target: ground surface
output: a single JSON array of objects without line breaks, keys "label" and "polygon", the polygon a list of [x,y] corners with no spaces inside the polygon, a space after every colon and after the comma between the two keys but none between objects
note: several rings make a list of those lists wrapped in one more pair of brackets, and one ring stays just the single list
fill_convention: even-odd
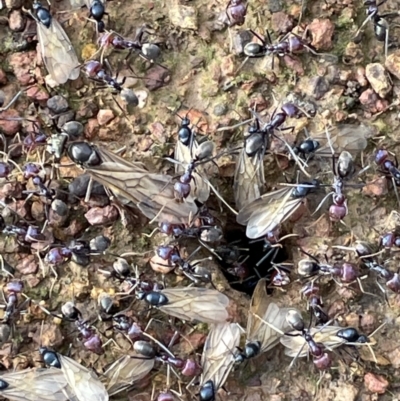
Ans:
[{"label": "ground surface", "polygon": [[[375,149],[381,146],[398,154],[399,110],[397,105],[388,108],[398,97],[400,87],[395,75],[388,80],[389,90],[376,85],[374,89],[382,92],[384,99],[377,97],[365,75],[365,67],[371,63],[385,64],[383,45],[374,38],[371,24],[367,24],[364,38],[359,44],[349,43],[365,17],[361,0],[311,1],[305,3],[301,29],[309,24],[314,46],[319,53],[329,53],[337,56],[337,62],[327,64],[322,57],[307,53],[291,58],[276,58],[273,72],[270,58],[250,60],[236,73],[244,58],[240,53],[239,32],[250,28],[260,33],[268,28],[275,39],[298,25],[301,4],[287,1],[249,1],[245,25],[228,29],[224,23],[226,3],[197,0],[179,3],[157,1],[112,1],[107,4],[111,28],[125,37],[132,38],[137,27],[146,22],[157,32],[150,38],[162,48],[161,64],[168,68],[168,78],[162,87],[154,90],[154,80],[132,79],[133,88],[144,100],[143,107],[124,115],[108,91],[83,77],[76,81],[55,89],[45,87],[40,70],[28,67],[39,59],[35,51],[16,53],[12,47],[23,35],[11,32],[7,25],[8,10],[1,10],[0,38],[0,64],[6,76],[1,82],[8,99],[20,89],[28,89],[14,108],[21,114],[49,113],[46,107],[47,98],[59,94],[67,98],[73,117],[85,125],[84,138],[114,151],[126,145],[125,157],[143,161],[151,171],[172,171],[171,165],[160,157],[172,154],[180,120],[174,113],[184,116],[187,112],[191,121],[221,149],[231,149],[242,143],[243,129],[217,130],[249,118],[249,106],[269,115],[290,95],[303,102],[304,107],[316,111],[315,117],[286,122],[296,126],[295,134],[304,137],[304,126],[312,134],[337,123],[368,124],[371,130],[366,150],[357,156],[357,169],[370,165],[369,169],[353,182],[374,184],[367,187],[349,186],[347,190],[349,212],[343,223],[330,223],[327,212],[329,200],[311,217],[323,194],[316,194],[301,220],[285,228],[285,233],[293,232],[300,235],[284,242],[289,262],[300,260],[299,246],[320,257],[330,253],[331,245],[349,246],[356,240],[366,240],[378,246],[380,234],[394,228],[388,217],[398,206],[393,189],[373,162]],[[370,275],[362,281],[364,290],[375,295],[362,294],[356,285],[353,290],[333,284],[324,286],[324,300],[329,316],[342,326],[354,326],[369,335],[384,321],[388,324],[374,335],[378,365],[366,351],[358,363],[336,356],[332,369],[321,376],[310,361],[299,359],[289,371],[290,358],[285,356],[281,346],[235,369],[225,386],[229,393],[221,392],[220,399],[233,401],[284,400],[396,400],[400,398],[398,377],[400,372],[399,296],[388,291],[387,299],[376,283],[376,276]],[[129,259],[150,277],[156,278],[147,263],[156,245],[168,240],[159,233],[149,239],[143,236],[155,227],[139,215],[125,228],[118,217],[103,225],[90,226],[82,216],[89,208],[82,202],[73,209],[76,233],[58,229],[56,236],[59,240],[81,235],[88,226],[87,238],[101,232],[113,239],[109,255],[95,258],[87,269],[68,262],[58,269],[58,278],[49,297],[53,276],[48,270],[44,279],[36,258],[32,256],[27,264],[26,247],[14,253],[17,245],[13,237],[2,236],[0,249],[6,261],[16,266],[16,276],[26,283],[25,293],[37,301],[43,300],[49,310],[59,312],[62,302],[74,299],[86,319],[95,320],[97,316],[97,296],[103,290],[113,293],[120,291],[118,283],[103,277],[97,269],[110,269],[114,256],[128,252],[145,253]],[[13,350],[7,342],[0,351],[2,362],[6,368],[37,365],[40,359],[36,351],[40,342],[64,351],[73,342],[72,356],[78,361],[99,371],[125,352],[111,343],[105,347],[106,353],[102,357],[84,351],[72,324],[55,322],[34,306],[17,325]],[[86,23],[87,9],[57,14],[82,61],[87,61],[98,48],[93,23]],[[288,162],[285,156],[267,155],[265,159],[267,190],[286,180],[295,181],[297,168]],[[218,159],[219,173],[211,180],[234,208],[232,189],[235,155],[229,154]],[[190,342],[182,341],[172,350],[178,355],[200,354],[207,330],[201,325],[193,330],[176,321],[175,325]],[[215,285],[238,303],[240,324],[245,327],[250,296],[231,289],[216,262],[210,262]],[[218,203],[212,194],[209,204],[213,213],[221,221],[227,241],[233,241],[238,229],[233,214]],[[299,294],[302,283],[297,282],[295,273],[291,285],[273,295],[285,305],[298,307],[307,317],[306,302]],[[309,172],[327,184],[332,182],[329,159],[311,161]],[[174,333],[163,314],[152,314],[164,323],[154,322],[148,331],[163,342]],[[166,70],[146,71],[145,61],[133,57],[132,65],[138,76],[159,79]],[[152,388],[143,382],[143,387],[117,398],[123,400],[150,400]],[[95,322],[101,334],[115,338],[122,348],[128,345],[123,336],[110,330],[111,322]],[[166,388],[166,367],[161,366],[152,376],[157,392]],[[82,173],[64,157],[60,171],[62,177],[74,177]],[[114,53],[109,56],[110,63],[122,70],[122,74],[132,75],[121,63],[127,53]],[[188,280],[171,274],[166,276],[167,286],[189,285]],[[68,1],[53,3],[53,12],[69,10]],[[389,0],[381,10],[399,10],[398,0]],[[387,252],[385,257],[391,260],[390,269],[397,271],[396,253]],[[112,110],[111,121],[99,119],[98,110]],[[394,45],[400,45],[400,32],[393,29],[390,34]],[[184,241],[188,254],[197,247],[196,241]],[[41,318],[46,320],[44,334],[39,337]],[[178,391],[176,380],[172,375],[170,387]],[[294,143],[295,136],[287,135],[287,142]],[[137,301],[133,309],[146,309]],[[346,258],[351,260],[355,255],[347,253]],[[145,321],[145,313],[138,320]],[[187,393],[181,399],[191,398]]]}]

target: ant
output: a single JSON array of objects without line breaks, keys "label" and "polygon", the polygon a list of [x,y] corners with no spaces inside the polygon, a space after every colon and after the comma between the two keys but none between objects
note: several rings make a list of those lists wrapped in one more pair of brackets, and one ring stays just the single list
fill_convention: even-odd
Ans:
[{"label": "ant", "polygon": [[357,31],[355,35],[355,40],[358,41],[360,32],[365,25],[366,25],[371,19],[374,25],[374,31],[376,39],[381,42],[385,42],[385,57],[387,57],[389,41],[389,24],[385,18],[390,17],[395,17],[400,15],[400,12],[393,12],[379,15],[379,7],[388,1],[386,0],[382,0],[378,4],[376,0],[364,0],[363,5],[368,8],[366,9],[367,17]]}]

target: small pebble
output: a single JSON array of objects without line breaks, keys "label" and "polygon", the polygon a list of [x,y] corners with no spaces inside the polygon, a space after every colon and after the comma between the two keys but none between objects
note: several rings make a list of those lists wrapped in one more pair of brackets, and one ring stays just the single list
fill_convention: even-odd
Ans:
[{"label": "small pebble", "polygon": [[389,385],[389,383],[383,376],[374,374],[370,372],[369,372],[365,374],[364,378],[364,382],[366,387],[370,392],[378,394],[383,394],[387,391],[386,390]]},{"label": "small pebble", "polygon": [[215,106],[213,110],[213,114],[216,116],[221,116],[225,115],[228,111],[228,106],[225,104],[219,104]]},{"label": "small pebble", "polygon": [[274,13],[275,13],[279,12],[283,10],[283,5],[281,0],[272,0],[268,1],[268,8],[269,12]]},{"label": "small pebble", "polygon": [[107,124],[115,118],[115,116],[112,110],[110,109],[100,109],[97,115],[97,120],[99,125],[102,126]]},{"label": "small pebble", "polygon": [[397,79],[400,79],[400,50],[396,50],[387,57],[385,62],[385,66],[390,73],[394,75]]},{"label": "small pebble", "polygon": [[332,48],[332,39],[335,27],[335,25],[328,19],[315,19],[309,24],[307,28],[310,33],[312,37],[312,41],[311,45],[318,50],[328,50]]},{"label": "small pebble", "polygon": [[277,34],[286,34],[292,30],[294,25],[294,23],[293,18],[284,12],[280,11],[280,12],[273,13],[271,17],[271,24],[273,31]]},{"label": "small pebble", "polygon": [[22,14],[20,10],[14,9],[9,14],[9,20],[8,18],[9,25],[9,29],[12,31],[16,32],[20,32],[24,30],[26,21]]},{"label": "small pebble", "polygon": [[98,207],[92,208],[85,214],[85,217],[89,223],[89,224],[94,225],[105,225],[110,224],[116,221],[119,215],[118,210],[114,206],[110,205],[102,208]]},{"label": "small pebble", "polygon": [[169,4],[169,19],[172,24],[180,29],[185,29],[196,30],[198,29],[197,8],[193,6],[187,6],[183,5],[178,2],[174,2]]},{"label": "small pebble", "polygon": [[361,316],[360,326],[363,332],[367,335],[371,334],[374,330],[376,323],[376,321],[375,316],[369,313],[368,313]]},{"label": "small pebble", "polygon": [[6,8],[9,9],[19,9],[21,8],[23,4],[23,0],[4,0]]},{"label": "small pebble", "polygon": [[4,119],[6,118],[13,118],[20,117],[19,113],[15,110],[13,109],[9,109],[0,113],[0,130],[7,136],[12,136],[16,134],[19,130],[21,126],[21,121],[12,121]]},{"label": "small pebble", "polygon": [[369,82],[372,88],[381,98],[385,98],[392,90],[392,86],[388,75],[385,70],[384,66],[378,63],[371,64],[367,64],[365,74],[366,74],[366,78]]},{"label": "small pebble", "polygon": [[99,235],[91,240],[90,243],[90,248],[92,252],[103,252],[108,249],[108,248],[111,244],[111,240],[103,235]]},{"label": "small pebble", "polygon": [[26,95],[32,100],[39,102],[43,102],[48,100],[49,98],[49,94],[44,87],[37,85],[33,85],[26,90]]},{"label": "small pebble", "polygon": [[86,137],[84,138],[91,139],[95,138],[98,134],[100,126],[99,125],[97,118],[92,118],[90,119],[89,119],[85,127],[85,131],[84,135]]},{"label": "small pebble", "polygon": [[68,110],[68,104],[67,100],[63,97],[59,95],[58,95],[51,97],[47,102],[47,106],[53,113],[58,114],[59,114]]}]

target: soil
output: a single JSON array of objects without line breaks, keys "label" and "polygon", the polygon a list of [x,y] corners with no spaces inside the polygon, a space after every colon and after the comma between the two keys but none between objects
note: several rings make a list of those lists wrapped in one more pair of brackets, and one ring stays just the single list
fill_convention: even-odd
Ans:
[{"label": "soil", "polygon": [[[39,113],[48,136],[54,119],[60,127],[65,121],[77,119],[84,125],[84,139],[113,151],[125,147],[124,158],[143,162],[150,171],[175,174],[173,166],[164,157],[172,157],[182,117],[188,117],[201,138],[212,139],[218,152],[226,149],[227,153],[215,159],[219,171],[210,178],[222,197],[234,208],[233,181],[237,147],[241,145],[246,127],[228,128],[251,118],[250,107],[267,119],[287,101],[294,101],[308,114],[298,119],[287,119],[285,126],[294,126],[294,133],[282,132],[287,142],[292,145],[331,126],[344,123],[359,127],[363,123],[369,128],[356,133],[369,141],[363,152],[355,152],[357,173],[345,187],[349,212],[341,223],[331,222],[327,213],[332,197],[319,206],[333,183],[332,157],[316,157],[310,160],[307,171],[322,182],[321,188],[310,196],[302,216],[283,225],[281,236],[292,233],[297,235],[282,242],[279,259],[295,266],[302,257],[300,247],[324,262],[340,252],[346,260],[358,263],[354,252],[339,250],[333,246],[351,247],[357,239],[367,241],[378,248],[381,234],[397,228],[398,201],[391,182],[374,162],[376,149],[383,148],[396,155],[399,149],[399,64],[393,56],[389,74],[385,66],[384,44],[375,38],[371,21],[365,26],[362,39],[356,43],[352,40],[366,13],[361,0],[320,0],[300,2],[273,0],[248,2],[244,25],[227,27],[226,2],[219,1],[138,1],[107,1],[106,26],[126,38],[133,38],[138,27],[145,23],[155,30],[148,40],[159,45],[163,55],[156,66],[134,55],[125,62],[127,52],[106,50],[105,56],[120,76],[128,76],[127,81],[139,98],[139,106],[131,109],[116,95],[85,77],[55,88],[48,87],[44,80],[45,73],[33,41],[29,50],[17,52],[16,45],[23,42],[34,27],[28,17],[23,33],[10,30],[11,16],[7,7],[0,12],[0,82],[8,100],[21,89],[24,93],[8,113],[33,118]],[[129,252],[128,260],[148,279],[165,281],[166,287],[187,286],[191,281],[172,272],[163,276],[152,271],[148,262],[156,246],[171,241],[160,232],[148,237],[156,226],[138,212],[125,214],[128,221],[122,219],[116,206],[104,205],[100,195],[88,205],[82,201],[71,207],[68,227],[52,228],[54,237],[59,241],[105,234],[112,242],[105,255],[95,256],[87,268],[70,261],[55,269],[57,274],[39,260],[33,250],[19,246],[16,237],[1,235],[0,250],[5,261],[16,268],[15,277],[24,280],[26,295],[36,302],[16,321],[12,342],[6,342],[0,350],[0,360],[6,369],[40,366],[39,344],[52,346],[59,352],[67,352],[70,344],[73,359],[101,373],[104,367],[129,351],[131,346],[122,334],[112,330],[112,321],[99,318],[98,296],[105,291],[113,297],[115,310],[129,309],[144,326],[153,317],[148,332],[166,345],[176,330],[183,336],[171,349],[176,356],[191,356],[199,361],[207,330],[206,324],[188,325],[155,311],[150,312],[141,301],[116,295],[124,290],[119,281],[106,277],[100,270],[110,271],[116,257]],[[344,285],[325,277],[322,281],[324,308],[336,325],[355,327],[369,336],[384,322],[385,326],[373,334],[376,363],[368,350],[333,352],[333,367],[321,374],[309,358],[298,358],[288,370],[291,361],[280,344],[268,352],[235,368],[217,398],[230,401],[399,400],[400,349],[399,322],[400,298],[385,287],[376,275],[360,267],[364,274],[360,284]],[[73,10],[66,0],[52,3],[52,13],[62,23],[81,61],[99,57],[97,35],[86,8]],[[251,58],[244,64],[242,39],[251,38],[250,29],[262,35],[268,29],[274,42],[292,29],[305,36],[315,50],[284,57]],[[85,351],[74,324],[45,314],[36,303],[59,315],[62,304],[69,300],[75,302],[85,319],[93,323],[107,344],[101,356]],[[276,189],[279,183],[296,182],[299,168],[287,156],[287,149],[276,139],[264,160],[266,184],[263,193]],[[253,251],[247,265],[254,265],[263,255],[263,246],[245,241],[244,228],[236,223],[234,214],[212,193],[207,205],[223,229],[225,245],[238,240]],[[245,329],[253,282],[231,286],[221,265],[215,259],[206,262],[212,273],[213,284],[237,303],[237,320]],[[120,400],[152,400],[167,387],[167,366],[158,363],[149,380],[144,380],[131,391],[114,397]],[[307,301],[299,295],[303,284],[293,267],[290,285],[270,291],[279,304],[298,308],[308,321]],[[194,398],[198,388],[171,374],[168,385],[183,400]],[[63,185],[83,172],[64,156],[58,170]],[[391,271],[398,272],[398,257],[394,250],[386,250],[379,257]],[[22,127],[13,121],[0,126],[9,140],[17,132],[25,133],[29,126],[25,120]],[[400,30],[395,26],[390,31],[389,55],[398,53]],[[179,241],[181,255],[188,255],[200,245],[193,238]],[[398,0],[389,0],[379,8],[382,14],[399,9]],[[68,109],[57,115],[48,108],[63,107],[56,94],[67,100]],[[37,152],[14,159],[21,167],[27,160],[38,161]],[[43,223],[45,216],[38,196],[35,215]],[[197,259],[211,255],[203,248],[195,255]],[[22,215],[26,204],[16,202],[15,206]],[[13,25],[22,24],[18,12]],[[2,286],[10,279],[4,274]],[[42,320],[47,323],[41,334]]]}]

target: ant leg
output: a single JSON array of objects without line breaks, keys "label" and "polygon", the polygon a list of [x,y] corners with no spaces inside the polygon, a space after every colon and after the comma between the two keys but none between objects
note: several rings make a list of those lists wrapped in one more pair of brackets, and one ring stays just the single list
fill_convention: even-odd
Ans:
[{"label": "ant leg", "polygon": [[22,93],[22,91],[19,91],[8,104],[8,105],[4,107],[0,107],[0,112],[2,112],[8,110],[16,101]]}]

